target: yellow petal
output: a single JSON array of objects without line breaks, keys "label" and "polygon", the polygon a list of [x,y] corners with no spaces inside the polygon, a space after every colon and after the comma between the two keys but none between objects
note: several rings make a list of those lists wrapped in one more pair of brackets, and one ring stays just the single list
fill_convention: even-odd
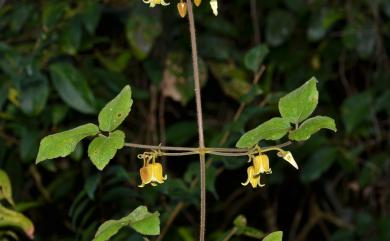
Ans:
[{"label": "yellow petal", "polygon": [[171,3],[167,3],[163,0],[159,0],[162,2],[160,4],[164,6],[167,6]]},{"label": "yellow petal", "polygon": [[139,172],[140,172],[140,175],[142,183],[138,186],[141,187],[142,187],[151,182],[153,178],[153,171],[151,165],[147,165],[147,166],[141,168]]},{"label": "yellow petal", "polygon": [[253,174],[252,175],[253,171],[253,166],[251,166],[247,168],[247,174],[248,178],[247,176],[247,181],[243,183],[240,183],[244,186],[245,186],[249,184],[250,180],[250,178]]},{"label": "yellow petal", "polygon": [[217,0],[210,0],[210,5],[215,16],[219,15],[218,14],[218,4]]},{"label": "yellow petal", "polygon": [[159,163],[155,163],[153,164],[149,164],[152,166],[153,170],[152,179],[153,181],[161,184],[162,183],[167,179],[167,175],[163,176],[163,172],[162,165]]},{"label": "yellow petal", "polygon": [[180,16],[183,18],[186,16],[187,12],[187,7],[186,3],[182,2],[181,2],[177,4],[177,8]]},{"label": "yellow petal", "polygon": [[199,7],[202,1],[203,0],[194,0],[194,4],[198,7]]},{"label": "yellow petal", "polygon": [[266,173],[268,174],[272,173],[272,172],[269,165],[269,159],[267,155],[263,154],[262,155],[256,156],[253,160],[254,174],[256,175],[262,173]]}]

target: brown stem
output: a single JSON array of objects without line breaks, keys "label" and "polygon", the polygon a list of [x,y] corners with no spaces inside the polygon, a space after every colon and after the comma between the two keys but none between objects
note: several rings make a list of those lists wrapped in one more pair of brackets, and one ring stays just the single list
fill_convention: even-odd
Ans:
[{"label": "brown stem", "polygon": [[[205,147],[204,141],[203,126],[202,108],[201,99],[201,93],[199,75],[198,57],[197,48],[196,37],[195,24],[191,0],[187,0],[188,15],[190,34],[191,38],[192,58],[194,77],[195,92],[196,106],[197,118],[199,141],[199,146],[201,149]],[[206,210],[206,188],[205,165],[205,155],[204,151],[199,153],[200,167],[200,188],[201,186],[200,195],[200,234],[199,241],[205,241],[205,232]]]},{"label": "brown stem", "polygon": [[184,207],[184,203],[182,202],[181,202],[177,204],[171,215],[167,221],[166,224],[162,230],[159,236],[156,240],[157,241],[162,241],[163,238],[166,234],[169,229],[169,228],[175,219],[176,217],[182,209]]}]

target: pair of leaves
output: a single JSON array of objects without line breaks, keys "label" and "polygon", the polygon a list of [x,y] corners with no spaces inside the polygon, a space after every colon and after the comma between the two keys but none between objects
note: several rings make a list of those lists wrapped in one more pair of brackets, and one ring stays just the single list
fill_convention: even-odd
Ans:
[{"label": "pair of leaves", "polygon": [[[289,139],[297,141],[307,140],[313,134],[323,128],[325,128],[336,131],[336,127],[333,119],[323,116],[318,116],[308,119],[307,119],[314,111],[318,103],[318,93],[316,85],[317,81],[314,77],[300,87],[280,99],[278,106],[281,117],[276,117],[263,123],[254,129],[250,130],[242,136],[236,144],[237,147],[242,148],[248,148],[252,147],[262,140],[277,140],[283,137],[289,132]],[[297,125],[303,121],[304,121],[299,128],[291,131],[291,124]]]},{"label": "pair of leaves", "polygon": [[125,134],[120,130],[114,131],[124,120],[131,110],[132,103],[130,86],[125,86],[120,93],[103,108],[99,114],[98,118],[99,126],[89,123],[70,130],[50,135],[42,139],[40,145],[36,163],[49,159],[60,157],[64,157],[72,153],[75,149],[77,144],[83,139],[89,136],[95,136],[101,132],[99,130],[109,132],[109,136],[100,135],[91,142],[88,149],[88,154],[95,166],[101,171],[115,155],[117,150],[122,148],[124,145]]},{"label": "pair of leaves", "polygon": [[103,241],[108,240],[119,231],[122,227],[130,227],[139,233],[145,235],[160,235],[160,227],[159,212],[149,213],[146,206],[140,206],[128,215],[118,220],[110,220],[103,223],[98,229],[93,240],[94,241]]}]

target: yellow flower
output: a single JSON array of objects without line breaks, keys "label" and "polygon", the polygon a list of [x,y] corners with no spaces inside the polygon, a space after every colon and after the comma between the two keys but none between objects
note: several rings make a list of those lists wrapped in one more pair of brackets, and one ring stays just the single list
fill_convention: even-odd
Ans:
[{"label": "yellow flower", "polygon": [[148,184],[150,183],[152,186],[156,186],[158,182],[158,184],[162,184],[167,179],[167,175],[163,176],[162,164],[158,163],[152,163],[150,164],[146,163],[140,170],[140,174],[142,183],[138,187],[143,187]]},{"label": "yellow flower", "polygon": [[250,183],[251,184],[253,188],[266,186],[263,184],[261,184],[260,179],[260,174],[269,174],[273,173],[269,165],[269,159],[267,155],[263,154],[255,156],[250,156],[250,157],[249,161],[253,162],[251,166],[247,168],[247,173],[248,177],[246,182],[242,183],[241,184],[245,186],[249,184]]},{"label": "yellow flower", "polygon": [[187,4],[182,1],[181,1],[177,4],[177,8],[180,16],[183,18],[186,16],[187,12]]},{"label": "yellow flower", "polygon": [[170,4],[171,3],[166,3],[165,0],[143,0],[144,3],[149,4],[150,4],[150,7],[154,7],[159,4],[164,5],[162,6],[166,6]]},{"label": "yellow flower", "polygon": [[280,157],[281,157],[289,163],[294,167],[297,169],[299,169],[297,164],[295,160],[290,151],[280,151],[276,154]]},{"label": "yellow flower", "polygon": [[263,154],[261,155],[259,155],[253,158],[253,163],[254,171],[255,175],[262,173],[271,174],[272,172],[272,171],[269,165],[269,159],[267,155]]},{"label": "yellow flower", "polygon": [[254,171],[254,166],[250,166],[249,168],[248,166],[247,173],[248,177],[246,182],[240,184],[244,185],[242,186],[246,186],[250,183],[253,188],[266,186],[263,184],[261,184],[260,179],[260,174],[258,174],[256,175]]},{"label": "yellow flower", "polygon": [[194,4],[198,7],[200,6],[201,2],[201,0],[194,0]]}]

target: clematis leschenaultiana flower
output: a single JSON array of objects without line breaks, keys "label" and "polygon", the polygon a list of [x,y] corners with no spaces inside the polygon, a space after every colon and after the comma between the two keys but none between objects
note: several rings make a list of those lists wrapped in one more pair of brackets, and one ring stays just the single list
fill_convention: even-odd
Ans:
[{"label": "clematis leschenaultiana flower", "polygon": [[159,4],[165,6],[169,5],[171,3],[166,3],[165,0],[143,0],[144,3],[149,4],[151,4],[148,6],[153,7],[154,7]]},{"label": "clematis leschenaultiana flower", "polygon": [[142,169],[141,167],[139,171],[142,183],[138,187],[143,187],[148,184],[152,184],[150,185],[155,186],[158,184],[162,184],[167,179],[167,175],[163,175],[163,169],[161,164],[154,161],[159,154],[158,150],[154,152],[146,152],[142,154],[138,155],[138,158],[143,159],[144,163]]},{"label": "clematis leschenaultiana flower", "polygon": [[143,187],[148,184],[152,184],[150,185],[155,186],[158,184],[162,184],[167,179],[167,175],[163,175],[162,165],[159,163],[150,163],[140,169],[140,174],[142,183],[138,187]]},{"label": "clematis leschenaultiana flower", "polygon": [[266,173],[267,174],[271,174],[272,172],[269,166],[269,159],[267,155],[263,154],[259,155],[252,158],[253,165],[247,168],[247,173],[248,177],[246,182],[242,183],[240,183],[244,186],[248,185],[250,183],[253,188],[266,186],[263,184],[261,184],[260,179],[260,174]]}]

